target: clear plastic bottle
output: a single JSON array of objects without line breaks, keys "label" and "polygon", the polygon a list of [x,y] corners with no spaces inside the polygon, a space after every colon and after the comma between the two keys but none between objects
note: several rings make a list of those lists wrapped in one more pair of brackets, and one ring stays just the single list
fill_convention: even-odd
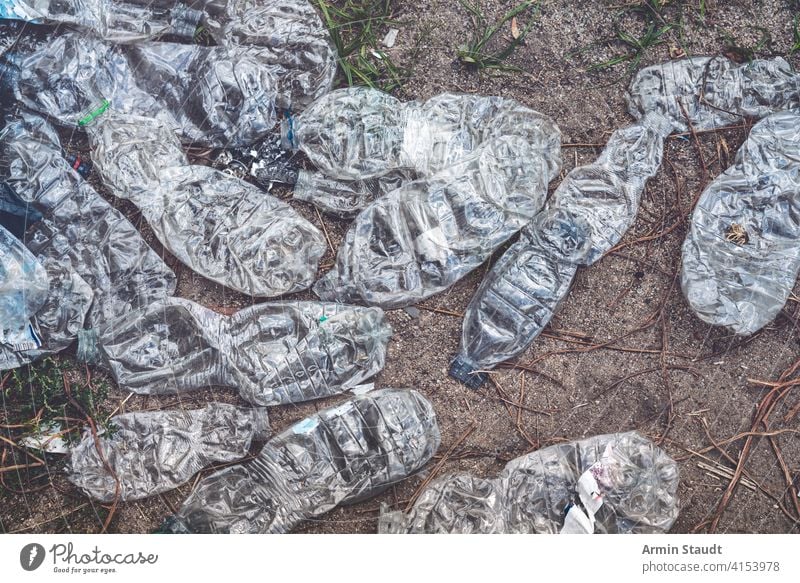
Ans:
[{"label": "clear plastic bottle", "polygon": [[525,350],[545,327],[567,293],[579,265],[590,265],[598,260],[620,240],[635,218],[646,180],[655,174],[661,164],[664,138],[672,131],[670,122],[658,114],[650,114],[638,123],[615,132],[597,162],[573,169],[556,190],[546,210],[523,229],[519,241],[509,248],[486,275],[467,308],[463,325],[460,351],[452,363],[450,375],[472,388],[478,388],[486,378],[485,371]]},{"label": "clear plastic bottle", "polygon": [[526,224],[541,209],[549,182],[558,168],[558,163],[527,141],[515,135],[488,140],[470,154],[429,178],[409,183],[374,201],[356,217],[338,250],[336,266],[315,284],[314,291],[325,301],[362,302],[387,308],[394,308],[412,304],[444,290],[485,261],[493,251]]},{"label": "clear plastic bottle", "polygon": [[36,349],[41,346],[41,341],[29,322],[46,303],[49,291],[49,278],[45,269],[24,244],[0,225],[0,345],[14,351],[22,351]]},{"label": "clear plastic bottle", "polygon": [[8,122],[0,139],[0,175],[21,200],[35,208],[44,218],[30,227],[26,235],[25,244],[40,260],[51,258],[68,266],[88,284],[94,293],[94,298],[86,326],[98,325],[157,300],[172,295],[175,289],[175,276],[158,255],[148,246],[134,226],[117,210],[96,193],[90,185],[64,159],[59,139],[53,128],[43,119],[34,115],[25,114]]},{"label": "clear plastic bottle", "polygon": [[201,11],[192,9],[182,3],[158,1],[144,1],[130,0],[126,2],[110,0],[11,0],[7,0],[0,16],[18,19],[36,23],[65,24],[88,29],[103,38],[117,42],[130,42],[152,39],[162,35],[170,35],[191,41],[203,15]]},{"label": "clear plastic bottle", "polygon": [[724,326],[736,334],[745,335],[754,333],[773,320],[784,306],[796,282],[800,262],[800,115],[795,110],[768,116],[753,126],[749,136],[737,154],[735,163],[709,185],[700,197],[691,218],[690,228],[683,247],[681,281],[684,293],[691,308],[700,319],[713,325]]},{"label": "clear plastic bottle", "polygon": [[574,533],[664,533],[670,529],[679,513],[678,498],[679,471],[677,463],[650,441],[634,432],[602,435],[579,441],[551,446],[512,460],[496,479],[483,479],[464,473],[444,476],[433,481],[421,494],[408,514],[401,511],[383,512],[379,522],[379,533],[516,533],[539,534]]},{"label": "clear plastic bottle", "polygon": [[262,406],[293,403],[326,397],[354,388],[383,369],[391,329],[380,309],[313,302],[282,302],[259,304],[242,310],[231,316],[223,316],[186,299],[172,298],[130,313],[111,323],[100,332],[100,351],[120,387],[142,394],[169,394],[214,386],[235,387],[246,401]]},{"label": "clear plastic bottle", "polygon": [[139,208],[163,246],[194,271],[215,282],[255,297],[272,297],[309,288],[315,279],[319,261],[327,247],[323,233],[286,203],[235,177],[207,166],[190,165],[175,133],[158,120],[141,118],[110,112],[87,128],[93,155],[93,164],[104,183],[116,196],[130,200]]},{"label": "clear plastic bottle", "polygon": [[737,64],[724,57],[696,57],[688,59],[670,61],[644,68],[638,72],[632,81],[626,97],[631,115],[638,119],[650,113],[658,113],[671,120],[678,131],[688,131],[687,116],[695,130],[706,130],[738,123],[743,117],[759,118],[777,111],[800,108],[800,78],[786,61],[779,57],[771,59],[755,59],[746,63]]},{"label": "clear plastic bottle", "polygon": [[553,122],[541,114],[510,99],[469,95],[442,94],[423,102],[402,102],[388,94],[369,88],[349,88],[331,92],[316,101],[298,116],[284,118],[282,129],[284,147],[303,151],[316,168],[316,172],[300,170],[295,188],[295,198],[311,202],[323,209],[346,217],[363,208],[375,198],[415,178],[428,178],[462,160],[485,143],[503,137],[520,137],[529,143],[536,156],[545,160],[548,174],[555,175],[560,171],[560,132]]},{"label": "clear plastic bottle", "polygon": [[270,432],[266,409],[244,409],[221,403],[212,403],[201,409],[145,412],[141,411],[118,415],[111,420],[111,434],[100,434],[97,441],[88,428],[80,443],[71,450],[67,469],[68,479],[90,497],[103,502],[135,500],[155,495],[175,488],[187,482],[196,473],[213,462],[231,462],[248,455],[253,440],[265,440]]},{"label": "clear plastic bottle", "polygon": [[319,516],[341,504],[353,503],[375,495],[418,470],[433,457],[440,443],[439,429],[433,407],[422,395],[412,390],[382,389],[365,394],[320,412],[297,423],[270,440],[252,462],[227,468],[206,477],[200,482],[176,514],[165,522],[163,530],[178,533],[280,533],[289,531],[304,520]]}]

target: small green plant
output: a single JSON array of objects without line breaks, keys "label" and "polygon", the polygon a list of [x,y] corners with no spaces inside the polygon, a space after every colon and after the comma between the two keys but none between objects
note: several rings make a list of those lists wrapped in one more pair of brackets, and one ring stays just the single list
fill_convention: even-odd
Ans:
[{"label": "small green plant", "polygon": [[[531,0],[521,3],[504,14],[500,21],[490,25],[478,6],[471,4],[465,0],[458,0],[469,13],[473,24],[473,31],[470,40],[465,44],[459,47],[457,55],[460,62],[465,65],[479,70],[486,69],[493,69],[509,71],[520,70],[504,63],[524,40],[527,34],[535,22],[535,16],[539,9],[539,3]],[[502,43],[500,47],[493,48],[493,41],[509,22],[511,25],[511,38]],[[516,17],[529,12],[527,24],[521,29],[516,28]]]},{"label": "small green plant", "polygon": [[788,54],[792,55],[800,49],[800,31],[798,27],[798,16],[800,16],[796,14],[793,19],[793,43]]},{"label": "small green plant", "polygon": [[409,71],[395,64],[382,46],[380,41],[389,28],[399,24],[394,18],[393,0],[350,0],[334,3],[327,0],[315,0],[322,13],[325,24],[329,31],[338,54],[339,64],[348,86],[363,85],[388,91],[400,89],[409,75]]},{"label": "small green plant", "polygon": [[667,32],[673,29],[674,25],[670,24],[660,26],[651,20],[641,35],[636,36],[622,29],[617,30],[616,40],[624,44],[628,51],[623,54],[618,55],[608,60],[590,66],[587,70],[600,70],[610,68],[622,63],[629,63],[625,74],[629,74],[637,68],[648,49],[666,42],[663,37]]},{"label": "small green plant", "polygon": [[[42,426],[54,422],[80,431],[87,416],[91,417],[100,429],[111,429],[100,409],[107,398],[110,386],[105,379],[93,379],[73,362],[66,359],[46,358],[41,362],[11,371],[0,379],[4,408],[2,412],[6,425],[17,426],[28,431],[35,431]],[[79,431],[68,431],[64,438],[71,441],[79,436]]]},{"label": "small green plant", "polygon": [[756,26],[751,28],[760,34],[759,40],[753,45],[744,45],[739,43],[731,34],[726,31],[722,30],[722,36],[724,43],[723,53],[735,62],[749,62],[755,59],[759,52],[772,43],[771,33],[763,27]]}]

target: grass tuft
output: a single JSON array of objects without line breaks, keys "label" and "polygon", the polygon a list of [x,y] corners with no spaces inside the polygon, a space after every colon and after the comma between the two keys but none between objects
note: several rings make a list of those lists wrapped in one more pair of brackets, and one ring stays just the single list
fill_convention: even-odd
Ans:
[{"label": "grass tuft", "polygon": [[322,13],[324,22],[329,31],[338,54],[340,67],[347,86],[362,85],[390,92],[400,88],[409,76],[409,71],[395,64],[380,42],[390,27],[398,28],[399,24],[395,19],[393,4],[392,0],[348,0],[334,3],[328,0],[314,0]]},{"label": "grass tuft", "polygon": [[[460,4],[466,9],[472,20],[473,28],[472,35],[468,42],[458,48],[457,59],[464,65],[477,70],[490,69],[518,72],[519,68],[505,64],[506,59],[510,57],[519,45],[523,43],[526,36],[535,22],[535,17],[539,9],[539,3],[531,0],[526,1],[509,10],[499,21],[493,24],[489,23],[477,4],[473,5],[466,0],[459,0]],[[510,38],[505,39],[499,48],[493,50],[493,40],[497,38],[499,33],[510,23],[515,24],[515,18],[527,12],[529,13],[527,23],[523,28],[512,29]]]}]

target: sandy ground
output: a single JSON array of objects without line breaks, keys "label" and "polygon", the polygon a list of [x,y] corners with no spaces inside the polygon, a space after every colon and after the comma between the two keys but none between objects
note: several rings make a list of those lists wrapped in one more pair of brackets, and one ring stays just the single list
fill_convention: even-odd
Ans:
[{"label": "sandy ground", "polygon": [[[461,314],[488,266],[483,266],[449,290],[419,305],[419,312],[400,310],[388,314],[395,331],[386,368],[375,380],[377,387],[414,387],[432,399],[443,434],[440,456],[472,425],[476,429],[444,464],[443,472],[464,470],[493,477],[508,460],[551,443],[633,428],[659,441],[681,463],[681,513],[673,532],[699,530],[714,513],[728,481],[698,466],[699,462],[729,470],[735,466],[712,449],[701,457],[691,454],[750,430],[753,411],[766,391],[747,379],[775,379],[798,357],[797,302],[791,300],[775,322],[751,338],[737,338],[702,323],[689,310],[675,278],[692,200],[728,165],[748,129],[736,128],[699,136],[708,169],[701,168],[696,143],[688,136],[674,136],[667,143],[663,167],[647,188],[637,221],[623,241],[631,244],[579,273],[568,298],[544,334],[512,365],[499,369],[484,388],[473,392],[450,379],[446,372],[460,340]],[[629,79],[624,64],[610,71],[587,72],[587,67],[625,50],[619,43],[607,43],[619,22],[633,33],[643,30],[640,17],[618,17],[621,1],[546,1],[525,43],[509,60],[524,72],[493,74],[465,70],[455,59],[456,48],[471,34],[469,16],[456,0],[411,0],[399,4],[400,35],[392,57],[402,64],[415,55],[414,74],[399,95],[422,100],[447,90],[509,96],[554,118],[563,133],[564,174],[577,165],[593,160],[612,131],[633,121],[625,110],[624,91]],[[666,60],[681,48],[691,55],[724,53],[727,34],[741,46],[756,46],[764,29],[773,40],[757,56],[783,56],[791,60],[793,3],[776,0],[734,2],[707,1],[705,18],[701,20],[697,1],[673,2],[666,15],[684,26],[665,35],[666,43],[646,51],[641,66]],[[47,477],[34,479],[25,494],[0,489],[0,530],[35,532],[98,532],[107,511],[92,504],[64,479],[60,461],[52,459]],[[746,469],[756,489],[740,485],[719,524],[719,532],[790,532],[797,529],[770,495],[782,498],[787,482],[767,439],[757,441]],[[372,500],[334,511],[297,529],[301,532],[375,532],[380,503],[403,508],[427,474],[423,471]],[[110,532],[147,532],[158,526],[192,490],[190,483],[168,494],[118,508]],[[215,308],[244,307],[253,301],[203,280],[164,254],[179,276],[178,294]],[[184,398],[130,398],[124,410],[177,406],[193,407],[215,399],[238,402],[231,391],[209,389]],[[271,409],[272,424],[276,431],[343,397],[324,402]],[[796,484],[800,467],[800,441],[789,431],[774,437]],[[799,397],[791,395],[773,416],[772,430],[798,430],[798,420],[780,421]],[[483,0],[480,4],[493,19],[501,15],[513,2]],[[348,223],[325,217],[325,226],[337,245]],[[151,240],[148,227],[128,204],[118,203]],[[734,461],[739,456],[743,438],[721,446]],[[310,221],[322,222],[312,207],[293,203]],[[676,223],[668,235],[637,244],[638,237],[660,232]],[[128,395],[115,389],[111,397],[112,407]],[[525,406],[521,412],[501,400],[502,395]],[[600,344],[617,339],[606,348],[588,350],[583,344]],[[568,55],[597,43],[578,58]],[[664,317],[639,330],[654,314]],[[322,262],[328,269],[334,256],[329,252]]]}]

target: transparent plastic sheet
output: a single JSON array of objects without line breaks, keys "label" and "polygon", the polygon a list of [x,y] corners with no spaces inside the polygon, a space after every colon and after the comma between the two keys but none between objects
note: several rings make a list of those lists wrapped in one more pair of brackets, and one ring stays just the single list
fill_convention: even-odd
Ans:
[{"label": "transparent plastic sheet", "polygon": [[800,80],[784,60],[755,61],[747,65],[737,65],[723,58],[693,58],[649,67],[640,71],[632,81],[628,97],[630,113],[639,120],[629,127],[616,131],[595,163],[573,169],[557,189],[546,213],[523,230],[519,241],[509,249],[486,276],[467,309],[463,327],[460,351],[452,363],[450,375],[473,388],[479,387],[487,377],[484,371],[520,354],[531,344],[547,324],[567,292],[579,265],[591,265],[617,244],[634,221],[646,181],[657,172],[662,160],[664,139],[672,132],[687,129],[687,116],[695,129],[708,129],[737,122],[744,116],[762,116],[777,109],[798,107]]},{"label": "transparent plastic sheet", "polygon": [[[203,5],[207,11],[205,25],[220,45],[211,47],[165,42],[150,42],[127,45],[114,44],[84,33],[70,33],[55,37],[47,46],[33,52],[5,57],[16,69],[13,81],[15,96],[27,107],[50,116],[66,125],[80,125],[107,106],[122,114],[159,118],[178,131],[183,141],[216,147],[236,147],[252,143],[272,129],[276,121],[276,110],[299,110],[331,89],[336,70],[336,56],[328,34],[313,8],[306,1],[268,0],[262,2],[244,1]],[[107,8],[111,3],[101,2],[99,10],[104,14],[121,15]],[[142,24],[134,18],[127,23],[136,31]],[[142,2],[145,9],[160,9],[161,3],[151,6]]]},{"label": "transparent plastic sheet", "polygon": [[548,175],[555,176],[560,170],[560,133],[556,125],[545,116],[510,99],[469,95],[442,94],[423,102],[402,102],[388,94],[369,88],[351,88],[334,91],[317,100],[299,115],[285,119],[282,124],[283,147],[302,150],[319,172],[300,172],[294,197],[317,204],[322,210],[343,216],[351,216],[377,197],[415,177],[428,178],[460,161],[484,144],[499,138],[517,136],[527,141],[538,159],[545,159]]},{"label": "transparent plastic sheet", "polygon": [[24,114],[8,122],[0,135],[1,173],[7,184],[21,199],[35,208],[44,217],[28,229],[25,240],[27,247],[42,261],[49,258],[68,266],[86,282],[95,294],[87,322],[88,327],[95,326],[175,293],[175,275],[146,243],[132,224],[118,211],[96,193],[90,185],[73,170],[63,157],[58,137],[51,126],[40,117]]},{"label": "transparent plastic sheet", "polygon": [[359,396],[300,421],[268,442],[252,462],[227,468],[203,478],[175,516],[167,520],[163,528],[168,532],[261,533],[280,533],[289,531],[304,520],[319,516],[341,504],[353,503],[375,495],[418,470],[433,457],[440,443],[439,429],[433,407],[422,395],[413,390],[381,389]]},{"label": "transparent plastic sheet", "polygon": [[242,310],[231,316],[224,316],[185,299],[172,298],[130,313],[106,327],[100,334],[101,353],[120,387],[142,394],[171,394],[215,385],[236,388],[244,399],[257,405],[275,405],[299,402],[326,397],[354,388],[383,369],[391,329],[380,309],[311,302],[284,302],[260,304]]},{"label": "transparent plastic sheet", "polygon": [[272,297],[309,288],[316,276],[319,261],[327,247],[323,234],[286,203],[235,177],[207,166],[190,165],[174,132],[158,120],[125,116],[112,112],[87,128],[93,152],[93,163],[104,183],[116,196],[130,200],[141,210],[162,245],[192,270],[213,281],[252,296]]},{"label": "transparent plastic sheet", "polygon": [[547,209],[523,229],[519,241],[509,248],[486,275],[467,308],[463,325],[460,351],[453,362],[450,374],[472,388],[480,387],[486,376],[482,371],[513,357],[529,346],[547,324],[567,293],[579,265],[589,265],[597,261],[620,240],[634,220],[647,179],[655,174],[662,162],[664,138],[671,132],[670,123],[658,114],[650,114],[638,123],[614,132],[602,154],[594,163],[573,169],[555,191]]},{"label": "transparent plastic sheet", "polygon": [[537,533],[663,533],[670,529],[679,512],[677,495],[679,472],[677,463],[651,442],[634,432],[596,436],[580,441],[551,446],[512,460],[496,479],[483,479],[464,473],[437,478],[423,491],[408,514],[399,511],[383,513],[379,521],[379,533]]},{"label": "transparent plastic sheet", "polygon": [[472,153],[429,178],[409,183],[376,200],[356,217],[338,250],[336,266],[314,284],[314,290],[321,299],[328,301],[361,302],[386,308],[395,308],[415,303],[446,289],[486,260],[494,250],[526,224],[541,209],[549,182],[558,168],[558,151],[544,150],[519,137],[511,136],[488,140]]},{"label": "transparent plastic sheet", "polygon": [[800,112],[781,112],[765,118],[753,126],[749,136],[737,154],[735,163],[709,185],[701,196],[692,215],[689,232],[683,246],[681,284],[688,303],[700,319],[713,325],[724,326],[736,334],[745,335],[754,333],[773,320],[784,306],[794,286],[800,266]]},{"label": "transparent plastic sheet", "polygon": [[111,420],[112,430],[110,435],[99,434],[97,442],[89,429],[85,432],[80,443],[71,450],[67,473],[68,479],[90,497],[103,502],[111,502],[118,496],[119,501],[131,501],[155,495],[175,488],[187,482],[196,473],[213,462],[231,462],[247,456],[253,439],[263,440],[269,436],[269,424],[266,409],[244,409],[221,403],[212,403],[201,409],[141,412],[134,412],[116,416]]}]

